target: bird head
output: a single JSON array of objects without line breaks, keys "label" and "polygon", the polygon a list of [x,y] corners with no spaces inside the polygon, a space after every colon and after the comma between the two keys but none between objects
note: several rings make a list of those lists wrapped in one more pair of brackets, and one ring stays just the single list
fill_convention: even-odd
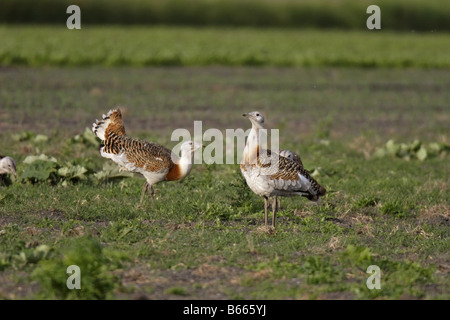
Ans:
[{"label": "bird head", "polygon": [[249,113],[244,113],[243,116],[249,119],[252,123],[254,125],[257,127],[262,128],[264,123],[264,117],[262,113],[258,111],[254,111]]},{"label": "bird head", "polygon": [[193,153],[197,150],[203,147],[203,145],[195,142],[193,141],[187,141],[182,144],[180,150],[181,148],[182,155],[183,153],[188,154]]},{"label": "bird head", "polygon": [[7,156],[7,157],[2,158],[0,161],[0,173],[8,173],[12,174],[16,177],[17,176],[16,171],[16,164],[14,160],[10,157]]},{"label": "bird head", "polygon": [[280,156],[287,158],[291,160],[295,159],[294,158],[294,155],[292,151],[288,150],[281,150],[279,153]]}]

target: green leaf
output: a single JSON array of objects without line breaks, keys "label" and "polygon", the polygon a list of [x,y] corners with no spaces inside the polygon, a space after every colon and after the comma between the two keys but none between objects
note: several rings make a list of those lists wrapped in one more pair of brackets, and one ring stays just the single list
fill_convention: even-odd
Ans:
[{"label": "green leaf", "polygon": [[310,176],[316,179],[320,176],[320,171],[316,169],[315,168],[312,172],[311,174],[310,172]]},{"label": "green leaf", "polygon": [[389,155],[396,155],[399,151],[400,150],[400,146],[394,142],[394,140],[390,139],[386,144],[386,150]]},{"label": "green leaf", "polygon": [[424,147],[420,147],[420,149],[418,150],[416,154],[417,157],[420,161],[424,161],[427,157],[428,156],[427,151]]},{"label": "green leaf", "polygon": [[46,258],[51,249],[49,246],[45,245],[40,245],[38,246],[32,250],[26,255],[26,259],[27,263],[36,263],[41,260]]},{"label": "green leaf", "polygon": [[37,143],[46,142],[48,141],[48,136],[40,134],[39,134],[32,140]]},{"label": "green leaf", "polygon": [[377,149],[374,153],[374,157],[378,158],[382,158],[386,156],[386,150],[384,148],[381,148]]},{"label": "green leaf", "polygon": [[82,134],[78,134],[73,137],[69,142],[70,143],[81,143],[89,145],[94,145],[92,146],[99,147],[100,145],[100,141],[95,135],[90,128],[86,128],[84,132]]},{"label": "green leaf", "polygon": [[103,170],[98,172],[94,174],[94,178],[99,182],[101,182],[112,179],[120,179],[124,178],[133,177],[133,173],[125,171],[119,171],[119,167],[115,164],[110,162],[106,162],[103,166]]},{"label": "green leaf", "polygon": [[35,135],[34,133],[27,131],[23,131],[23,132],[16,134],[12,134],[12,138],[13,140],[18,142],[25,141],[32,139]]},{"label": "green leaf", "polygon": [[86,174],[88,170],[84,167],[79,165],[74,165],[70,163],[66,163],[65,166],[58,169],[58,175],[65,178],[67,180],[73,180],[75,179],[86,180],[87,178]]},{"label": "green leaf", "polygon": [[418,140],[414,140],[411,144],[410,148],[414,151],[418,151],[419,150],[421,146],[421,142]]},{"label": "green leaf", "polygon": [[53,173],[55,173],[57,169],[57,163],[55,162],[43,160],[34,160],[32,163],[25,167],[21,174],[21,180],[29,180],[33,182],[38,181],[45,181],[49,179]]},{"label": "green leaf", "polygon": [[403,158],[409,158],[409,154],[411,149],[409,145],[405,143],[401,143],[396,153],[395,154],[400,157]]},{"label": "green leaf", "polygon": [[28,156],[24,159],[23,163],[28,164],[30,164],[37,160],[42,161],[47,161],[56,163],[57,162],[56,158],[47,156],[44,154],[42,154],[38,156]]},{"label": "green leaf", "polygon": [[94,146],[100,146],[100,143],[96,136],[92,131],[91,129],[87,128],[86,128],[82,135],[83,141],[89,143]]}]

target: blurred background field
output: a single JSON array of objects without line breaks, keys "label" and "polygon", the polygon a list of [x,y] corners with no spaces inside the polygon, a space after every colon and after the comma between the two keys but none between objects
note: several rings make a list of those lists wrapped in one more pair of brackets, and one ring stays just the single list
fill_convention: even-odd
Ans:
[{"label": "blurred background field", "polygon": [[368,6],[374,4],[382,7],[383,25],[387,30],[418,31],[450,31],[450,8],[446,0],[398,0],[394,1],[384,0],[362,0],[356,1],[344,0],[192,0],[188,2],[183,0],[99,0],[95,1],[79,0],[45,0],[41,1],[23,0],[3,0],[0,4],[0,23],[64,24],[66,20],[64,13],[69,5],[79,5],[83,12],[83,22],[87,24],[110,24],[207,26],[264,27],[296,27],[305,28],[360,29],[365,28],[366,17],[365,13]]},{"label": "blurred background field", "polygon": [[274,66],[285,67],[318,66],[360,67],[393,67],[450,68],[450,35],[446,33],[401,33],[389,31],[353,31],[286,29],[230,28],[154,27],[87,26],[80,30],[68,31],[65,25],[49,26],[0,26],[0,37],[2,41],[0,48],[0,64],[7,66],[15,65],[34,66],[90,66],[94,65],[113,66],[201,66],[214,65],[237,66]]},{"label": "blurred background field", "polygon": [[[182,66],[199,65],[258,66],[262,65],[285,66],[425,67],[430,68],[450,68],[449,32],[450,28],[450,9],[445,0],[417,1],[376,1],[381,10],[381,30],[370,31],[366,28],[367,8],[372,1],[324,0],[317,1],[269,0],[191,0],[188,6],[184,0],[157,0],[69,1],[51,0],[39,1],[17,0],[5,0],[0,3],[0,64],[39,66],[47,65],[76,66],[102,65],[107,66]],[[66,8],[73,4],[80,5],[82,30],[67,30],[66,25],[67,15]]]},{"label": "blurred background field", "polygon": [[[444,0],[422,1],[270,0],[120,1],[1,0],[0,5],[0,154],[12,156],[18,162],[18,179],[7,177],[0,184],[0,299],[375,299],[448,299],[450,295],[450,241],[449,135],[450,119],[450,8]],[[249,190],[236,165],[197,165],[183,182],[157,185],[155,205],[138,206],[142,179],[121,172],[98,154],[99,143],[89,129],[95,120],[115,106],[122,107],[127,134],[173,147],[177,142],[169,138],[176,127],[192,131],[194,120],[203,120],[203,130],[249,128],[241,113],[258,110],[266,114],[266,127],[280,129],[281,147],[300,153],[306,168],[329,191],[319,206],[297,198],[284,199],[275,232],[263,229],[263,201]],[[79,264],[84,273],[81,291],[66,290],[67,264]],[[368,290],[366,268],[373,263],[382,269],[382,290]],[[81,30],[66,29],[66,7],[77,3],[81,9]],[[381,8],[381,30],[366,29],[367,5],[376,4]]]}]

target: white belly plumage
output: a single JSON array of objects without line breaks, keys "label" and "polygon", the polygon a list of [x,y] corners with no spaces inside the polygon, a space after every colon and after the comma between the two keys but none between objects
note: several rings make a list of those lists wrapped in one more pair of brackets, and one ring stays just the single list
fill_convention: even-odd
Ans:
[{"label": "white belly plumage", "polygon": [[[146,179],[149,184],[152,185],[159,182],[164,180],[168,172],[168,168],[160,171],[154,172],[147,171],[143,168],[137,167],[134,163],[129,160],[124,152],[116,155],[115,154],[105,153],[101,147],[100,153],[103,157],[108,158],[112,160],[120,166],[122,170],[125,170],[131,172],[139,173],[143,175]],[[162,160],[157,158],[158,160]]]},{"label": "white belly plumage", "polygon": [[265,176],[258,175],[255,170],[248,170],[246,171],[242,170],[242,172],[250,189],[255,193],[258,195],[267,197],[271,196],[274,189],[267,181],[268,180],[263,177]]},{"label": "white belly plumage", "polygon": [[132,162],[129,161],[125,153],[123,152],[119,154],[115,154],[107,153],[103,151],[103,148],[101,148],[100,151],[101,156],[112,160],[120,166],[121,168],[131,172],[139,172],[140,174],[139,168],[135,166]]}]

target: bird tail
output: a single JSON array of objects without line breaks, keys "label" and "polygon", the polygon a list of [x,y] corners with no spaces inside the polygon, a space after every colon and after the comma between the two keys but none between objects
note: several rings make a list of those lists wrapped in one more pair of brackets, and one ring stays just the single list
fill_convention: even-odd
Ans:
[{"label": "bird tail", "polygon": [[326,189],[323,187],[319,185],[319,188],[316,194],[310,194],[306,195],[307,199],[309,199],[311,201],[318,202],[320,201],[320,197],[324,196],[326,193]]},{"label": "bird tail", "polygon": [[120,109],[114,109],[116,110],[111,110],[105,115],[103,115],[102,120],[97,120],[93,125],[92,129],[95,135],[103,141],[107,140],[112,134],[123,136],[125,135],[125,130]]},{"label": "bird tail", "polygon": [[326,193],[326,189],[324,187],[320,186],[319,187],[318,196],[324,196]]}]

